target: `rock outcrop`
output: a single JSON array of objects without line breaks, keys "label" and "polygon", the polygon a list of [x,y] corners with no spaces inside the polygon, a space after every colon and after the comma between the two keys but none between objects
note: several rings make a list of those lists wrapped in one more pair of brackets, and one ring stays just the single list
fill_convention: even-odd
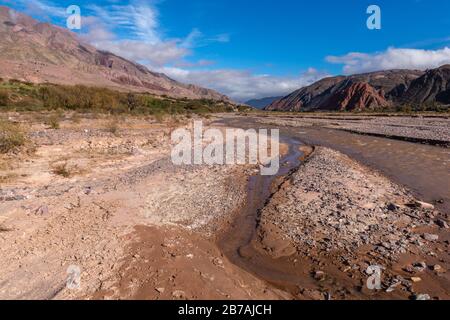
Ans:
[{"label": "rock outcrop", "polygon": [[399,102],[414,80],[422,76],[425,72],[414,70],[391,70],[348,76],[341,76],[326,78],[319,81],[307,87],[302,88],[281,99],[274,102],[265,110],[274,111],[315,111],[326,110],[330,111],[347,110],[361,110],[370,109],[372,110],[385,108]]},{"label": "rock outcrop", "polygon": [[400,100],[404,103],[412,104],[431,103],[450,104],[450,65],[445,65],[440,68],[429,70],[422,76],[414,80],[404,94]]}]

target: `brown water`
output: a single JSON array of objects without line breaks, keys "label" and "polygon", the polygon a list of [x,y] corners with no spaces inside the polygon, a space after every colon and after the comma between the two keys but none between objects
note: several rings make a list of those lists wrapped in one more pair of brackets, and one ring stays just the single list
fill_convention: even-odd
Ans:
[{"label": "brown water", "polygon": [[380,172],[394,181],[408,188],[416,197],[425,202],[434,203],[444,213],[450,213],[450,149],[441,147],[384,138],[356,134],[343,131],[322,128],[298,127],[278,127],[273,125],[261,124],[254,119],[237,117],[224,120],[227,125],[245,128],[279,128],[282,136],[297,139],[308,145],[323,146],[331,148],[348,155],[352,158]]},{"label": "brown water", "polygon": [[[314,282],[309,274],[311,261],[295,255],[274,260],[270,255],[255,248],[251,243],[255,238],[260,212],[271,198],[273,188],[289,177],[301,164],[300,158],[303,154],[298,150],[302,144],[326,146],[342,152],[382,173],[411,190],[419,199],[433,203],[437,200],[444,200],[437,204],[438,208],[444,212],[449,212],[450,206],[450,151],[444,148],[368,136],[359,135],[341,131],[318,128],[279,128],[282,142],[289,144],[289,152],[281,161],[282,166],[277,176],[262,176],[258,175],[250,177],[247,189],[247,202],[218,242],[219,247],[232,263],[279,288],[296,296],[299,287],[314,286]],[[223,121],[226,125],[245,129],[250,128],[278,128],[258,123],[250,118],[233,118]],[[345,287],[352,297],[360,298],[364,297],[349,280],[341,277],[336,272],[336,278],[340,283],[333,283],[329,291],[333,293],[331,288]],[[327,272],[332,273],[336,271],[331,268]]]}]

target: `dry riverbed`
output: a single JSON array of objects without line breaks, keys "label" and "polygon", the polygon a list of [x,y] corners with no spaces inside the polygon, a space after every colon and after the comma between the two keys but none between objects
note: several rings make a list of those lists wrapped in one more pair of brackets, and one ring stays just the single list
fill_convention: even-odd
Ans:
[{"label": "dry riverbed", "polygon": [[[268,263],[285,269],[288,281],[281,283],[255,274],[230,262],[215,242],[245,202],[249,176],[256,174],[256,166],[174,166],[170,159],[170,132],[177,127],[191,128],[191,120],[157,122],[152,119],[125,118],[113,120],[109,117],[89,115],[63,115],[59,129],[51,129],[41,114],[8,114],[9,119],[27,127],[30,141],[24,149],[1,157],[0,177],[0,299],[301,299],[408,298],[412,297],[449,298],[449,257],[448,216],[425,204],[419,204],[408,191],[338,152],[325,148],[317,147],[304,164],[281,184],[260,214],[260,222],[252,245],[270,259]],[[384,267],[383,290],[367,291],[365,269],[375,263]],[[81,270],[80,287],[72,290],[66,286],[68,268],[74,266]],[[288,148],[282,145],[283,154]]]}]

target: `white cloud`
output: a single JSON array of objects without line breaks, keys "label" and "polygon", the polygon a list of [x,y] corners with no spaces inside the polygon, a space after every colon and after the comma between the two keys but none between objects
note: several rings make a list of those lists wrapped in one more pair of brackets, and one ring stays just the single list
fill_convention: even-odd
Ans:
[{"label": "white cloud", "polygon": [[189,33],[185,39],[167,39],[160,30],[158,9],[151,2],[135,1],[125,5],[115,5],[105,6],[91,5],[86,7],[94,14],[90,17],[84,18],[83,33],[85,40],[102,50],[110,51],[125,58],[149,65],[159,67],[169,64],[183,64],[186,57],[192,54],[192,48],[207,45],[213,42],[229,42],[229,36],[222,34],[209,37],[205,35],[199,30],[195,28]]},{"label": "white cloud", "polygon": [[296,77],[279,77],[267,75],[260,75],[247,71],[229,69],[209,70],[188,70],[170,67],[165,67],[158,70],[179,81],[187,83],[193,83],[202,86],[211,88],[223,93],[238,101],[242,102],[251,99],[272,96],[286,95],[302,87],[313,83],[328,75],[311,68],[305,72]]},{"label": "white cloud", "polygon": [[325,59],[331,63],[340,64],[344,65],[343,69],[344,73],[349,74],[381,70],[396,69],[418,69],[423,70],[437,67],[450,63],[450,48],[446,47],[441,49],[435,50],[407,49],[390,48],[386,51],[372,54],[355,52],[347,54],[343,56],[329,56]]},{"label": "white cloud", "polygon": [[[312,83],[327,75],[314,69],[309,70],[295,77],[274,76],[254,73],[245,70],[229,69],[197,69],[213,65],[214,61],[200,59],[195,62],[187,61],[187,57],[193,54],[193,49],[215,43],[226,43],[230,41],[230,35],[225,33],[214,35],[207,35],[195,28],[183,39],[170,39],[164,35],[159,24],[159,13],[152,1],[135,0],[123,5],[113,0],[109,0],[107,4],[100,6],[94,4],[82,7],[82,27],[81,34],[84,39],[99,49],[109,51],[125,58],[147,65],[150,69],[165,73],[169,76],[184,83],[191,83],[214,89],[239,101],[270,96],[284,95]],[[31,7],[38,8],[46,15],[54,17],[64,16],[65,8],[56,6],[49,0],[17,0],[31,5]]]}]

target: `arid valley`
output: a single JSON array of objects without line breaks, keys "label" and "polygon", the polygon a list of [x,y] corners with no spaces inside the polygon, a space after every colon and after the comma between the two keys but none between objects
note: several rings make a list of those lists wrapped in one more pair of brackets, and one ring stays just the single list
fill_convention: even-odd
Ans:
[{"label": "arid valley", "polygon": [[[389,314],[380,305],[388,300],[450,301],[450,40],[448,36],[450,2],[434,0],[379,1],[370,5],[362,1],[209,1],[79,0],[70,5],[60,0],[0,0],[0,300],[29,300],[84,301],[78,311],[90,314],[84,307],[105,300],[113,301],[106,308],[116,316],[114,306],[139,301],[154,314],[185,319],[248,317],[263,318],[303,312],[308,305],[320,313],[333,305],[361,317],[350,305],[311,301],[362,301],[363,313],[375,310]],[[418,303],[397,310],[415,313]]]},{"label": "arid valley", "polygon": [[[228,126],[276,126],[281,128],[282,166],[290,168],[268,182],[260,181],[251,187],[258,175],[258,166],[174,166],[170,160],[170,132],[177,127],[190,127],[192,119],[158,121],[127,116],[113,124],[106,116],[61,114],[60,129],[50,129],[37,115],[9,113],[9,121],[26,124],[30,142],[22,151],[2,157],[1,182],[1,250],[0,297],[6,299],[349,299],[419,298],[426,294],[433,299],[449,299],[449,233],[448,229],[450,165],[448,148],[350,132],[349,128],[385,134],[389,130],[401,131],[401,136],[450,142],[448,117],[371,117],[277,116],[268,118],[264,115],[216,114],[204,122],[223,131]],[[382,290],[367,290],[367,268],[372,265],[383,266]],[[72,291],[65,286],[68,266],[78,266],[81,271],[81,287]],[[414,152],[414,161],[403,161]]]}]

